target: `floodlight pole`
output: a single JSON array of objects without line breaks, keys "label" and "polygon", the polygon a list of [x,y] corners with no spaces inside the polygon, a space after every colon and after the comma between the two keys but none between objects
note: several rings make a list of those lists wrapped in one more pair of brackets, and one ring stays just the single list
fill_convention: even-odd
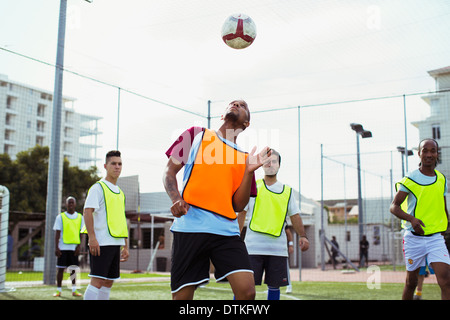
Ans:
[{"label": "floodlight pole", "polygon": [[325,269],[325,241],[324,220],[324,209],[323,188],[323,157],[324,159],[323,152],[323,144],[320,145],[321,155],[321,227],[319,231],[320,242],[321,248],[321,270],[324,271]]},{"label": "floodlight pole", "polygon": [[[298,106],[298,138],[298,179],[299,207],[300,214],[301,216],[302,205],[301,184],[301,129],[301,113],[300,106]],[[299,241],[297,241],[298,253],[298,259],[299,277],[299,281],[302,281],[302,252],[299,243]]]},{"label": "floodlight pole", "polygon": [[117,112],[117,129],[116,146],[116,150],[119,150],[119,135],[120,117],[120,109],[121,93],[121,89],[119,86],[118,91]]},{"label": "floodlight pole", "polygon": [[354,123],[351,123],[350,125],[353,131],[354,130],[356,134],[357,156],[357,161],[358,183],[358,213],[359,235],[359,241],[361,241],[364,233],[363,227],[364,223],[364,220],[362,206],[362,201],[361,178],[361,170],[360,159],[360,155],[359,134],[364,138],[368,138],[372,137],[372,133],[369,131],[364,129],[362,125]]},{"label": "floodlight pole", "polygon": [[[55,246],[53,228],[54,222],[61,209],[62,175],[61,138],[62,116],[62,99],[63,77],[64,53],[67,6],[67,0],[60,0],[59,22],[58,31],[57,50],[55,72],[55,78],[53,99],[52,122],[52,129],[49,154],[49,158],[47,188],[45,237],[44,250],[44,269],[43,280],[44,284],[51,285],[55,284],[56,280],[56,265]],[[85,0],[90,3],[93,0]]]},{"label": "floodlight pole", "polygon": [[57,215],[60,211],[61,203],[62,177],[61,137],[62,99],[63,73],[64,51],[66,22],[67,0],[61,0],[60,4],[59,23],[58,32],[57,51],[53,100],[52,121],[52,131],[50,145],[50,150],[48,172],[46,212],[45,242],[44,253],[44,269],[43,280],[44,284],[51,285],[55,284],[56,280],[56,266],[55,245],[53,229],[53,225]]},{"label": "floodlight pole", "polygon": [[403,178],[408,171],[407,169],[405,173],[405,158],[407,161],[408,157],[408,156],[413,155],[413,154],[412,150],[408,150],[404,147],[400,146],[398,146],[397,149],[398,152],[400,152],[402,161],[402,176]]},{"label": "floodlight pole", "polygon": [[[404,122],[405,140],[405,150],[408,150],[407,135],[407,130],[406,107],[406,99],[405,95],[403,95],[403,99],[404,117]],[[405,154],[405,164],[406,172],[410,171],[409,170],[408,161],[408,156],[409,155]]]},{"label": "floodlight pole", "polygon": [[360,134],[356,133],[357,156],[357,163],[358,183],[358,215],[359,235],[359,241],[361,241],[364,233],[363,226],[364,220],[362,206],[362,196],[361,179],[361,175],[360,154],[359,135]]},{"label": "floodlight pole", "polygon": [[208,110],[207,121],[207,128],[210,129],[211,123],[211,100],[209,100],[207,101],[208,105],[208,109],[207,112]]}]

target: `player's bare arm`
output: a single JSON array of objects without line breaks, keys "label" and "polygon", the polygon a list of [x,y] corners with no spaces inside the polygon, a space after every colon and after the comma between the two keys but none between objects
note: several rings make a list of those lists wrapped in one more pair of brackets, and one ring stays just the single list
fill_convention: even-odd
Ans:
[{"label": "player's bare arm", "polygon": [[163,182],[165,189],[171,200],[173,204],[171,208],[172,214],[176,217],[180,217],[188,212],[189,206],[182,198],[179,192],[178,188],[178,184],[176,176],[183,166],[183,164],[174,158],[170,157],[166,166],[164,170],[163,177]]},{"label": "player's bare arm", "polygon": [[100,256],[100,247],[95,235],[94,226],[93,214],[94,210],[93,208],[85,208],[84,211],[84,216],[85,224],[89,239],[89,249],[92,255],[95,256]]},{"label": "player's bare arm", "polygon": [[424,223],[420,220],[409,214],[408,214],[401,209],[401,205],[406,198],[408,194],[406,192],[402,191],[398,191],[394,198],[394,199],[390,207],[390,212],[396,216],[398,218],[404,220],[409,221],[415,232],[419,234],[423,234],[424,232],[422,228],[423,225],[425,227]]},{"label": "player's bare arm", "polygon": [[238,213],[238,218],[237,216],[239,227],[240,232],[242,232],[245,222],[246,216],[247,211],[243,210]]},{"label": "player's bare arm", "polygon": [[249,201],[252,181],[253,177],[253,172],[246,172],[239,187],[236,191],[232,198],[233,208],[235,212],[239,212],[243,210]]},{"label": "player's bare arm", "polygon": [[309,249],[309,241],[306,236],[306,234],[302,220],[299,214],[295,214],[290,217],[291,222],[294,229],[299,236],[299,245],[302,251],[305,251]]},{"label": "player's bare arm", "polygon": [[256,154],[256,147],[254,147],[247,158],[246,163],[246,169],[241,183],[239,187],[234,194],[232,199],[233,207],[236,212],[240,212],[244,209],[248,202],[250,197],[251,186],[253,179],[254,172],[265,163],[270,161],[271,150],[269,147],[265,147],[260,153]]}]

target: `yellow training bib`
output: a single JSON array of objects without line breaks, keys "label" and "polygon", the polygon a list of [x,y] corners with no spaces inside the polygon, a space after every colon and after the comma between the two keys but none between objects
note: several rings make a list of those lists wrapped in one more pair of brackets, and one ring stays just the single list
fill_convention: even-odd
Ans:
[{"label": "yellow training bib", "polygon": [[292,190],[289,186],[284,185],[282,193],[276,193],[267,189],[264,180],[258,180],[257,183],[257,198],[256,196],[251,220],[248,227],[253,231],[266,234],[277,237],[281,235],[283,227],[285,222]]},{"label": "yellow training bib", "polygon": [[[395,185],[397,190],[399,185],[402,185],[411,192],[404,201],[401,206],[402,210],[422,221],[426,227],[422,227],[424,231],[424,235],[428,235],[436,233],[447,231],[448,222],[447,215],[445,210],[444,195],[446,180],[445,176],[435,169],[436,176],[436,180],[432,183],[428,185],[422,185],[407,177],[405,177]],[[408,197],[413,196],[416,198],[416,205],[412,210],[408,210]],[[401,226],[405,227],[405,221],[403,221]]]}]

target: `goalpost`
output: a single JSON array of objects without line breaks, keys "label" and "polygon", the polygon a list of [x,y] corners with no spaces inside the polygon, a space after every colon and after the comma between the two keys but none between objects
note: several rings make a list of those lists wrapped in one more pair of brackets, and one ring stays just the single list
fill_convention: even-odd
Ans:
[{"label": "goalpost", "polygon": [[9,213],[9,190],[4,186],[0,185],[0,222],[1,220],[0,229],[0,292],[6,292],[14,290],[5,287],[6,277],[7,257],[8,235]]}]

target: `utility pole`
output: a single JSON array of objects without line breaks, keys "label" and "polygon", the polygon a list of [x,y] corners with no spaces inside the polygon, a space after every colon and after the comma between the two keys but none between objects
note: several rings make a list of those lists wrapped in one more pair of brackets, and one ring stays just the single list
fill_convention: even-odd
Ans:
[{"label": "utility pole", "polygon": [[56,264],[55,247],[53,229],[53,225],[57,215],[60,213],[61,201],[62,179],[61,135],[62,103],[63,70],[65,38],[67,0],[60,0],[60,6],[58,35],[54,90],[53,99],[52,122],[52,129],[50,145],[50,150],[48,172],[46,211],[45,243],[44,252],[44,284],[51,285],[55,284],[56,278]]},{"label": "utility pole", "polygon": [[[62,173],[61,139],[62,117],[62,100],[64,55],[67,5],[67,0],[60,0],[59,23],[58,32],[54,90],[53,99],[52,122],[52,126],[48,172],[46,210],[45,242],[44,251],[44,271],[43,280],[44,284],[51,285],[55,284],[56,280],[56,263],[55,248],[53,228],[54,222],[61,209]],[[85,0],[90,3],[93,0]]]}]

